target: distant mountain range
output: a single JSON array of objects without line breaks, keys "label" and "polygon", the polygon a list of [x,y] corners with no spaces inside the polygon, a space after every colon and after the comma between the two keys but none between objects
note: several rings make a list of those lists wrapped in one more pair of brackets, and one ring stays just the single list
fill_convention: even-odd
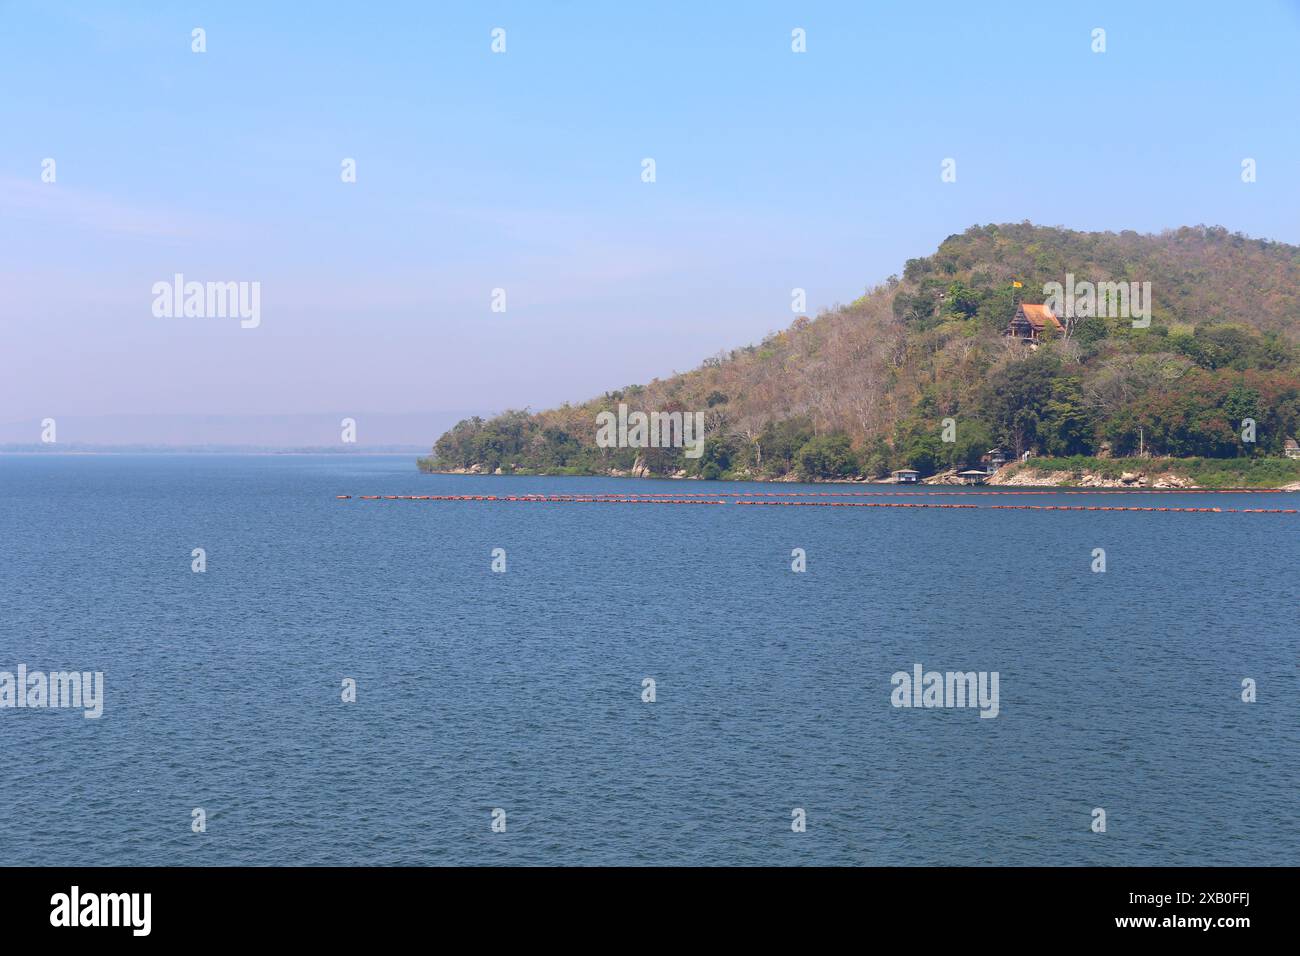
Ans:
[{"label": "distant mountain range", "polygon": [[[933,256],[909,260],[902,271],[850,304],[794,323],[758,343],[709,358],[692,371],[543,412],[509,411],[490,419],[466,418],[442,435],[421,465],[425,470],[568,474],[652,474],[701,477],[761,478],[881,476],[904,466],[928,473],[977,465],[995,445],[1011,455],[1122,457],[1137,454],[1216,458],[1278,457],[1300,423],[1300,247],[1246,237],[1219,227],[1186,227],[1157,234],[1080,232],[1025,223],[977,226],[945,240]],[[598,441],[598,415],[622,412],[703,414],[706,438],[697,455],[685,447],[636,447],[640,434],[612,444]],[[1068,296],[1049,302],[1055,316],[1037,341],[1006,334],[1021,304],[1046,304],[1061,287]],[[1143,289],[1150,295],[1145,319],[1138,308]]]}]

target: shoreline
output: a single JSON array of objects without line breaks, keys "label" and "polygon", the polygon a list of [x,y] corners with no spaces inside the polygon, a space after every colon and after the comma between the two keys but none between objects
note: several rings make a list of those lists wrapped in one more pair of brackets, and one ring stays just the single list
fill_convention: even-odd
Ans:
[{"label": "shoreline", "polygon": [[[846,485],[884,487],[969,487],[1020,488],[1127,489],[1133,491],[1182,491],[1213,492],[1252,491],[1300,492],[1300,481],[1283,484],[1212,486],[1194,482],[1169,468],[1139,469],[1112,477],[1100,471],[1038,468],[1014,464],[1002,467],[981,484],[971,485],[956,479],[954,471],[942,472],[914,483],[904,483],[860,477],[836,479],[787,477],[772,478],[734,477],[715,480],[777,485],[787,484]],[[632,475],[615,471],[574,475],[533,472],[526,473],[498,471],[489,472],[477,465],[467,468],[439,469],[420,467],[420,473],[488,477],[559,477],[630,478],[673,481],[710,481],[699,476],[690,476],[679,473],[668,475]]]}]

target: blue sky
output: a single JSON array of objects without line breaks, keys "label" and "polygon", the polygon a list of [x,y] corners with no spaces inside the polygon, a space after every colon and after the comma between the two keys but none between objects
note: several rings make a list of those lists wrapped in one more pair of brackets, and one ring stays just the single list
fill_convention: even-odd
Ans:
[{"label": "blue sky", "polygon": [[[0,424],[63,415],[441,414],[554,404],[677,371],[790,323],[790,289],[807,288],[810,312],[852,298],[971,223],[1025,220],[1077,228],[1154,230],[1201,222],[1300,243],[1299,10],[1297,3],[665,3],[157,4],[0,1]],[[260,281],[263,319],[256,330],[225,319],[155,319],[150,286],[178,272],[195,281]],[[1258,182],[1241,183],[1241,160],[1257,160]],[[507,289],[507,312],[490,311],[491,289]],[[506,29],[506,54],[490,52],[492,28]],[[206,29],[207,53],[191,53],[192,28]],[[790,52],[793,28],[807,30],[807,53]],[[340,182],[343,158],[357,160],[357,183]],[[940,162],[957,160],[957,183],[941,183]],[[57,182],[41,183],[41,161],[56,159]],[[1106,29],[1106,53],[1091,52],[1091,31]],[[640,181],[644,157],[655,159],[657,182]]]}]

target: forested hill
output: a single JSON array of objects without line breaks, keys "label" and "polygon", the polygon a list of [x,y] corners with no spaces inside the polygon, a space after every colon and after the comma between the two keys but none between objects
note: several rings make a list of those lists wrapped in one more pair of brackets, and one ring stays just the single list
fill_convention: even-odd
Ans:
[{"label": "forested hill", "polygon": [[[1155,235],[1077,232],[1024,224],[976,226],[943,242],[933,256],[908,261],[902,273],[853,302],[810,319],[803,317],[758,343],[707,359],[695,370],[544,412],[508,411],[492,419],[466,419],[438,439],[422,469],[564,474],[638,473],[743,478],[880,476],[903,466],[929,473],[948,467],[973,467],[990,447],[1049,456],[1147,454],[1219,458],[1281,456],[1284,440],[1300,428],[1300,247],[1249,238],[1217,227],[1187,227]],[[1019,304],[1043,303],[1045,283],[1066,283],[1070,275],[1075,283],[1150,282],[1150,327],[1135,329],[1132,317],[1083,315],[1032,344],[1003,335]],[[680,448],[598,447],[596,414],[616,410],[621,403],[633,410],[705,414],[704,454],[692,459]],[[1242,420],[1256,422],[1256,442],[1242,441]],[[945,418],[954,421],[956,441],[943,441]]]}]

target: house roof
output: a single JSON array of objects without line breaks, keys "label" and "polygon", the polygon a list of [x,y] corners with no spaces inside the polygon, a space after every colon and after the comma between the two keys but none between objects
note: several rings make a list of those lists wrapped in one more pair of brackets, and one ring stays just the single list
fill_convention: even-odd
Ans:
[{"label": "house roof", "polygon": [[1026,319],[1036,331],[1041,331],[1047,326],[1058,330],[1062,329],[1061,323],[1046,305],[1022,304],[1020,307]]},{"label": "house roof", "polygon": [[1298,443],[1296,439],[1292,438],[1286,439],[1284,447],[1289,448],[1296,448],[1300,447],[1300,443]]}]

